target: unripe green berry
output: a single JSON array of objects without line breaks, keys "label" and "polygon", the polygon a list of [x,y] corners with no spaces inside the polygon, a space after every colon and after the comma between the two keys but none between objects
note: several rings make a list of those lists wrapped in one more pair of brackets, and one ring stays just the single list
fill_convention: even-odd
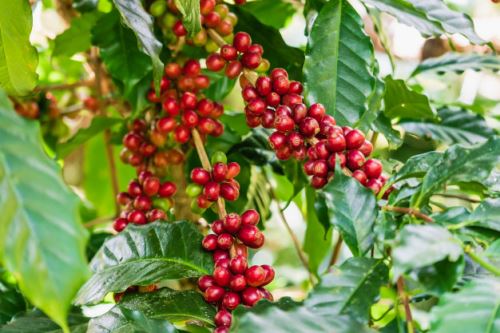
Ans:
[{"label": "unripe green berry", "polygon": [[214,41],[212,39],[208,39],[206,44],[205,45],[205,49],[208,53],[212,53],[217,51],[219,48],[218,44]]},{"label": "unripe green berry", "polygon": [[232,33],[228,35],[223,37],[224,41],[228,43],[228,44],[232,44],[234,39],[234,34]]},{"label": "unripe green berry", "polygon": [[186,194],[190,197],[197,197],[202,192],[202,188],[201,186],[197,184],[191,183],[186,188]]},{"label": "unripe green berry", "polygon": [[204,46],[207,42],[208,38],[207,33],[205,29],[201,29],[193,38],[192,40],[194,45],[198,47]]},{"label": "unripe green berry", "polygon": [[196,214],[198,214],[200,215],[204,213],[205,209],[202,208],[198,206],[197,200],[195,199],[196,200],[192,200],[191,205],[191,211]]},{"label": "unripe green berry", "polygon": [[170,30],[177,21],[179,19],[174,15],[170,13],[168,13],[163,17],[162,21],[163,25]]},{"label": "unripe green berry", "polygon": [[218,151],[214,153],[211,158],[211,162],[212,164],[221,163],[227,164],[227,158],[226,154],[220,151]]},{"label": "unripe green berry", "polygon": [[158,1],[153,2],[150,7],[150,13],[155,17],[159,17],[165,13],[166,9],[166,1],[160,0],[156,0]]},{"label": "unripe green berry", "polygon": [[172,207],[172,203],[170,199],[168,198],[157,198],[153,200],[153,205],[156,209],[157,208],[164,210],[166,212]]},{"label": "unripe green berry", "polygon": [[270,67],[270,62],[266,59],[262,59],[259,65],[256,69],[256,71],[260,73],[264,73],[268,71]]}]

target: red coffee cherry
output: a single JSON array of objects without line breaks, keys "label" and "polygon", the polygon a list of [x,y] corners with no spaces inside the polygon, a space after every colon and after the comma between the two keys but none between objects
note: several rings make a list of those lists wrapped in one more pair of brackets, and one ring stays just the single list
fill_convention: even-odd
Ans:
[{"label": "red coffee cherry", "polygon": [[226,67],[225,73],[228,78],[233,79],[237,78],[241,73],[243,69],[243,65],[239,61],[235,60],[230,62],[229,62],[227,66]]},{"label": "red coffee cherry", "polygon": [[205,236],[202,242],[202,245],[205,250],[209,251],[213,251],[217,249],[217,243],[218,237],[215,235],[210,234],[210,235]]},{"label": "red coffee cherry", "polygon": [[229,259],[229,257],[230,257],[228,252],[224,250],[215,250],[213,254],[213,258],[214,262],[217,262],[218,260],[225,259]]},{"label": "red coffee cherry", "polygon": [[222,304],[226,309],[233,310],[240,304],[240,298],[238,294],[233,292],[226,292],[226,293],[223,298],[222,303]]},{"label": "red coffee cherry", "polygon": [[215,281],[213,277],[209,275],[205,275],[205,276],[200,277],[198,281],[198,285],[199,289],[203,292],[209,287],[214,286],[216,282]]},{"label": "red coffee cherry", "polygon": [[359,169],[353,172],[352,177],[359,181],[362,185],[365,185],[367,181],[367,176],[365,172]]},{"label": "red coffee cherry", "polygon": [[232,258],[229,265],[230,269],[233,274],[241,274],[245,273],[245,272],[248,267],[248,263],[247,258],[241,255],[235,256],[237,257]]},{"label": "red coffee cherry", "polygon": [[257,225],[260,219],[260,215],[259,214],[256,210],[252,209],[245,211],[241,216],[241,224],[244,225]]},{"label": "red coffee cherry", "polygon": [[236,162],[229,162],[227,165],[228,170],[226,175],[226,179],[230,179],[234,178],[238,176],[240,172],[240,165]]},{"label": "red coffee cherry", "polygon": [[123,218],[116,218],[113,224],[113,228],[118,232],[120,232],[124,230],[128,224],[129,223],[127,219]]},{"label": "red coffee cherry", "polygon": [[222,287],[216,286],[209,286],[205,291],[204,296],[205,300],[209,303],[214,303],[220,300],[224,296],[225,292],[225,291]]},{"label": "red coffee cherry", "polygon": [[264,282],[266,278],[266,271],[261,267],[256,265],[248,268],[245,273],[245,277],[248,285],[255,287],[261,286]]},{"label": "red coffee cherry", "polygon": [[276,68],[272,70],[270,76],[272,80],[274,80],[279,77],[282,76],[286,78],[288,78],[288,74],[286,70],[282,68]]},{"label": "red coffee cherry", "polygon": [[229,283],[231,276],[229,269],[221,266],[219,266],[214,269],[213,276],[214,279],[217,284],[218,285],[222,287],[227,286]]},{"label": "red coffee cherry", "polygon": [[206,60],[206,64],[208,69],[212,71],[217,72],[221,70],[225,67],[226,63],[225,59],[219,54],[218,53],[214,53],[214,54],[209,55]]},{"label": "red coffee cherry", "polygon": [[212,181],[208,181],[204,186],[203,191],[203,195],[210,201],[216,201],[218,198],[220,193],[221,187],[218,183]]},{"label": "red coffee cherry", "polygon": [[266,96],[272,92],[272,82],[270,78],[265,76],[262,76],[257,79],[255,86],[255,88],[260,95],[262,96]]},{"label": "red coffee cherry", "polygon": [[308,110],[308,116],[309,116],[315,119],[319,122],[320,122],[325,115],[326,113],[326,111],[323,105],[318,103],[311,105]]},{"label": "red coffee cherry", "polygon": [[128,133],[124,136],[123,141],[123,145],[127,148],[132,151],[137,151],[140,147],[141,143],[142,145],[143,140],[140,136],[134,133]]},{"label": "red coffee cherry", "polygon": [[233,42],[233,46],[240,52],[243,53],[247,51],[250,46],[252,42],[251,38],[249,34],[244,32],[239,32],[235,34]]},{"label": "red coffee cherry", "polygon": [[378,178],[381,176],[383,167],[382,166],[381,162],[375,159],[368,159],[363,166],[363,170],[368,178]]},{"label": "red coffee cherry", "polygon": [[362,167],[365,162],[365,158],[363,154],[360,151],[356,150],[351,150],[347,152],[346,160],[346,164],[348,168],[352,171],[356,170]]},{"label": "red coffee cherry", "polygon": [[166,218],[166,214],[163,210],[159,209],[153,209],[147,213],[147,216],[148,222],[153,222],[159,220],[165,220]]},{"label": "red coffee cherry", "polygon": [[239,189],[234,186],[233,184],[227,182],[220,184],[220,194],[225,200],[230,201],[236,201],[239,196]]},{"label": "red coffee cherry", "polygon": [[129,213],[127,218],[130,223],[138,224],[139,225],[146,224],[147,222],[146,216],[145,216],[144,212],[138,210],[134,210]]},{"label": "red coffee cherry", "polygon": [[147,210],[151,209],[152,203],[151,199],[149,197],[142,195],[136,197],[133,204],[135,209],[143,211],[147,211]]},{"label": "red coffee cherry", "polygon": [[261,294],[257,288],[253,287],[248,287],[241,293],[241,297],[242,303],[248,306],[254,306],[259,300],[263,298],[262,294]]},{"label": "red coffee cherry", "polygon": [[217,220],[213,222],[211,226],[212,231],[216,234],[219,235],[224,232],[223,220]]},{"label": "red coffee cherry", "polygon": [[246,280],[243,274],[238,274],[233,276],[232,277],[229,284],[230,289],[237,292],[244,290],[247,286]]},{"label": "red coffee cherry", "polygon": [[231,325],[232,320],[232,316],[230,312],[226,310],[222,309],[216,313],[216,314],[214,318],[214,322],[217,326],[224,327],[230,327]]},{"label": "red coffee cherry", "polygon": [[212,173],[213,178],[216,182],[220,182],[225,181],[228,170],[228,168],[226,164],[219,162],[215,164],[214,163]]},{"label": "red coffee cherry", "polygon": [[319,124],[316,119],[315,119],[311,117],[305,117],[301,122],[299,127],[302,134],[307,137],[311,137],[319,133],[320,129]]},{"label": "red coffee cherry", "polygon": [[238,53],[236,48],[230,45],[225,45],[221,47],[220,54],[221,56],[224,60],[229,61],[236,60],[238,56]]},{"label": "red coffee cherry", "polygon": [[164,198],[173,196],[176,193],[177,189],[175,184],[171,182],[164,182],[160,187],[158,191],[158,196]]},{"label": "red coffee cherry", "polygon": [[347,149],[351,150],[352,149],[356,149],[360,148],[363,144],[365,140],[364,134],[360,131],[356,129],[349,131],[345,136],[346,143]]},{"label": "red coffee cherry", "polygon": [[165,74],[166,74],[168,78],[173,79],[177,78],[181,75],[182,69],[180,65],[176,63],[168,63],[165,67]]},{"label": "red coffee cherry", "polygon": [[178,37],[181,37],[187,35],[187,31],[184,26],[182,22],[180,20],[176,22],[172,28],[173,33]]},{"label": "red coffee cherry", "polygon": [[367,181],[365,186],[370,189],[376,194],[380,191],[383,185],[378,179],[374,179],[372,178]]},{"label": "red coffee cherry", "polygon": [[311,186],[317,189],[319,189],[325,186],[328,181],[326,177],[313,176],[311,179]]},{"label": "red coffee cherry", "polygon": [[195,183],[201,185],[205,185],[210,179],[210,173],[206,170],[202,168],[194,168],[191,172],[191,180]]},{"label": "red coffee cherry", "polygon": [[231,213],[227,215],[226,215],[223,221],[224,230],[230,233],[237,233],[240,228],[242,223],[241,219],[239,215],[235,213]]},{"label": "red coffee cherry", "polygon": [[228,250],[232,246],[233,242],[233,238],[230,234],[226,233],[223,233],[219,235],[217,239],[217,245],[219,249]]}]

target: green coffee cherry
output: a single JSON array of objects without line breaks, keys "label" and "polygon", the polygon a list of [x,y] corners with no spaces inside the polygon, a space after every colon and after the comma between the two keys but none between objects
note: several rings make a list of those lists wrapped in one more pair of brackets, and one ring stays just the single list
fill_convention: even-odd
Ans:
[{"label": "green coffee cherry", "polygon": [[264,73],[268,71],[270,68],[270,62],[266,59],[262,59],[262,60],[259,65],[256,69],[256,71],[260,73]]},{"label": "green coffee cherry", "polygon": [[208,53],[212,53],[217,51],[219,48],[218,44],[214,41],[212,39],[208,39],[206,44],[205,45],[205,49]]},{"label": "green coffee cherry", "polygon": [[193,198],[198,196],[202,191],[202,187],[199,185],[192,183],[193,184],[189,184],[186,188],[186,193],[188,196]]},{"label": "green coffee cherry", "polygon": [[167,28],[172,28],[174,24],[175,24],[178,19],[176,16],[170,13],[168,13],[163,17],[162,21],[163,25]]},{"label": "green coffee cherry", "polygon": [[157,198],[153,200],[153,206],[157,208],[161,209],[167,212],[172,206],[172,203],[170,199],[166,198]]},{"label": "green coffee cherry", "polygon": [[158,0],[154,2],[153,2],[150,7],[150,13],[155,17],[159,17],[165,13],[167,5],[166,1],[162,0]]},{"label": "green coffee cherry", "polygon": [[226,154],[220,151],[218,151],[214,153],[211,158],[211,163],[214,164],[218,163],[219,162],[226,164],[227,162],[227,158]]},{"label": "green coffee cherry", "polygon": [[202,215],[201,214],[206,210],[198,206],[197,201],[196,199],[191,202],[191,210],[196,214]]},{"label": "green coffee cherry", "polygon": [[234,33],[232,33],[228,35],[224,37],[223,36],[224,41],[228,43],[228,44],[232,44],[234,39]]},{"label": "green coffee cherry", "polygon": [[204,46],[207,43],[208,37],[207,33],[205,29],[201,29],[193,38],[192,40],[194,45],[198,47]]}]

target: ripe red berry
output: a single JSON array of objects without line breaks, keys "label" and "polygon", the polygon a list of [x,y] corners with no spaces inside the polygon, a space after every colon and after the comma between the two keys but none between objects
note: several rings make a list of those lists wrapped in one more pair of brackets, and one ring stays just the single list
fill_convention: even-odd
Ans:
[{"label": "ripe red berry", "polygon": [[220,54],[221,56],[224,60],[229,61],[236,60],[238,55],[236,48],[230,45],[225,45],[221,47]]},{"label": "ripe red berry", "polygon": [[248,244],[254,242],[256,238],[256,235],[259,231],[257,227],[253,225],[243,225],[239,231],[238,233],[238,237],[244,244]]},{"label": "ripe red berry", "polygon": [[201,67],[199,61],[194,59],[189,59],[184,65],[183,70],[183,74],[189,77],[194,77],[199,75],[201,71]]},{"label": "ripe red berry", "polygon": [[222,220],[217,220],[212,223],[211,228],[214,233],[218,235],[222,233],[224,231],[224,227],[223,222]]},{"label": "ripe red berry", "polygon": [[262,45],[258,44],[253,44],[248,48],[247,52],[257,53],[261,55],[262,56],[264,52]]},{"label": "ripe red berry", "polygon": [[363,166],[363,170],[368,178],[379,178],[382,173],[382,165],[379,160],[373,159],[368,159]]},{"label": "ripe red berry", "polygon": [[269,106],[276,107],[280,104],[281,100],[281,98],[279,94],[275,92],[271,92],[270,94],[266,96],[266,102]]},{"label": "ripe red berry", "polygon": [[316,160],[313,167],[313,175],[318,177],[322,177],[326,178],[328,174],[328,166],[326,161],[324,160]]},{"label": "ripe red berry", "polygon": [[119,204],[123,206],[124,206],[130,203],[132,200],[129,194],[125,192],[121,192],[117,195],[116,199]]},{"label": "ripe red berry", "polygon": [[228,250],[232,246],[233,242],[233,238],[230,234],[226,233],[223,233],[219,235],[217,239],[217,245],[219,249]]},{"label": "ripe red berry", "polygon": [[272,92],[272,82],[270,78],[265,76],[262,76],[257,79],[255,86],[255,88],[260,95],[262,96],[266,96],[270,93]]},{"label": "ripe red berry", "polygon": [[240,52],[243,53],[247,51],[247,50],[250,46],[252,42],[251,38],[249,34],[245,32],[239,32],[235,34],[233,42],[233,46]]},{"label": "ripe red berry", "polygon": [[214,262],[218,262],[220,260],[225,259],[229,259],[230,257],[228,252],[224,250],[215,250],[213,254],[213,258]]},{"label": "ripe red berry", "polygon": [[300,95],[303,91],[303,87],[301,83],[297,81],[291,81],[290,84],[289,89],[289,93],[298,94]]},{"label": "ripe red berry", "polygon": [[345,136],[346,143],[347,149],[351,150],[352,149],[356,149],[360,148],[363,144],[365,140],[364,134],[360,131],[356,129],[349,131]]},{"label": "ripe red berry", "polygon": [[258,98],[259,95],[257,89],[251,86],[246,86],[242,91],[242,96],[245,101],[248,102],[254,99]]},{"label": "ripe red berry", "polygon": [[178,77],[181,74],[182,70],[181,66],[179,64],[175,63],[168,63],[165,67],[165,73],[169,78],[174,79]]},{"label": "ripe red berry", "polygon": [[[214,329],[213,333],[229,333],[229,328],[225,326],[219,326]],[[240,1],[242,0],[238,0]]]},{"label": "ripe red berry", "polygon": [[318,159],[324,159],[326,160],[330,155],[330,153],[328,149],[327,150],[327,145],[325,141],[324,140],[317,142],[314,146],[315,151]]},{"label": "ripe red berry", "polygon": [[346,164],[348,168],[352,171],[353,171],[362,167],[365,162],[365,158],[363,154],[360,151],[356,150],[351,150],[347,152],[346,160]]},{"label": "ripe red berry", "polygon": [[264,113],[266,109],[267,105],[265,101],[260,98],[256,98],[256,99],[251,100],[248,104],[246,108],[249,111],[253,114],[258,115],[260,115]]},{"label": "ripe red berry", "polygon": [[127,148],[132,151],[137,151],[140,147],[141,143],[142,145],[143,140],[140,136],[134,133],[128,133],[124,136],[123,141],[123,145]]},{"label": "ripe red berry", "polygon": [[291,148],[289,146],[285,146],[277,150],[276,151],[276,157],[280,160],[287,160],[291,157],[293,152]]},{"label": "ripe red berry", "polygon": [[226,67],[225,73],[228,78],[233,79],[237,78],[241,73],[243,69],[243,66],[240,61],[236,60],[232,60],[234,61],[229,62],[227,66]]},{"label": "ripe red berry", "polygon": [[200,11],[202,15],[205,15],[213,11],[215,7],[216,3],[216,1],[214,0],[200,0]]},{"label": "ripe red berry", "polygon": [[268,284],[273,281],[275,276],[275,272],[273,268],[271,266],[267,265],[261,265],[261,267],[265,272],[265,279],[262,285],[263,286],[267,285]]},{"label": "ripe red berry", "polygon": [[155,177],[149,177],[144,180],[143,185],[143,190],[145,194],[149,196],[153,196],[157,194],[160,188],[160,182],[159,178]]},{"label": "ripe red berry", "polygon": [[219,286],[223,287],[228,285],[231,277],[231,274],[228,268],[225,268],[221,266],[219,266],[215,268],[213,273],[213,277],[215,281]]},{"label": "ripe red berry", "polygon": [[161,185],[158,192],[158,195],[163,198],[172,196],[176,193],[177,189],[175,184],[172,182],[168,182],[168,181],[161,184]]},{"label": "ripe red berry", "polygon": [[274,112],[270,110],[266,110],[261,116],[261,118],[262,126],[265,128],[274,128],[275,114]]},{"label": "ripe red berry", "polygon": [[133,205],[135,209],[143,211],[147,211],[147,210],[151,209],[152,203],[151,199],[147,196],[142,195],[135,197]]},{"label": "ripe red berry", "polygon": [[315,119],[319,122],[320,122],[326,113],[326,111],[323,105],[318,103],[317,103],[310,106],[308,112],[308,116],[309,116]]},{"label": "ripe red berry", "polygon": [[222,304],[226,309],[233,310],[240,304],[240,298],[238,294],[233,292],[226,292],[226,293],[223,298],[222,303]]},{"label": "ripe red berry", "polygon": [[220,195],[226,200],[231,201],[235,201],[239,196],[239,189],[234,186],[233,184],[226,182],[225,182],[220,185]]},{"label": "ripe red berry", "polygon": [[218,199],[220,192],[220,188],[221,190],[219,183],[214,182],[212,181],[208,181],[204,186],[203,191],[203,195],[210,201],[215,201]]},{"label": "ripe red berry", "polygon": [[224,37],[225,36],[229,36],[233,31],[233,25],[232,20],[228,18],[225,18],[217,25],[216,30],[217,32]]},{"label": "ripe red berry", "polygon": [[362,145],[359,149],[360,152],[366,157],[370,156],[373,150],[373,146],[371,142],[367,140],[365,140]]},{"label": "ripe red berry", "polygon": [[215,285],[215,281],[213,277],[209,275],[205,275],[205,276],[200,277],[198,281],[198,286],[201,291],[204,292],[208,287],[213,286]]},{"label": "ripe red berry", "polygon": [[237,233],[240,228],[242,223],[241,219],[239,215],[235,213],[231,213],[227,215],[226,215],[222,222],[224,227],[224,230],[230,233]]},{"label": "ripe red berry", "polygon": [[219,14],[217,12],[213,11],[203,16],[203,24],[210,28],[215,28],[221,22],[221,18]]},{"label": "ripe red berry", "polygon": [[255,265],[248,268],[245,273],[245,277],[248,285],[253,287],[257,287],[262,285],[264,282],[266,278],[266,271],[260,266]]},{"label": "ripe red berry", "polygon": [[240,291],[244,290],[247,286],[246,280],[244,276],[245,275],[239,274],[235,275],[233,275],[230,281],[229,286],[230,289],[237,292]]},{"label": "ripe red berry", "polygon": [[174,25],[172,28],[173,33],[177,36],[180,37],[187,35],[187,31],[183,24],[181,20],[178,20]]},{"label": "ripe red berry", "polygon": [[193,182],[200,185],[205,185],[210,179],[210,174],[207,170],[197,167],[199,168],[195,168],[191,171],[191,175],[190,177]]},{"label": "ripe red berry", "polygon": [[230,269],[233,274],[244,274],[248,267],[248,262],[246,257],[239,255],[231,259],[230,264]]},{"label": "ripe red berry", "polygon": [[192,128],[198,125],[199,119],[197,113],[191,110],[187,110],[183,113],[182,117],[182,121],[184,125],[190,128]]},{"label": "ripe red berry", "polygon": [[297,104],[301,104],[303,101],[303,99],[301,95],[295,94],[287,93],[289,94],[284,95],[282,99],[282,102],[283,104],[291,107]]},{"label": "ripe red berry", "polygon": [[141,195],[142,193],[142,189],[140,185],[137,181],[131,181],[128,186],[128,193],[131,197],[135,197]]},{"label": "ripe red berry", "polygon": [[272,80],[274,80],[278,77],[282,76],[286,78],[288,78],[288,74],[286,70],[282,68],[276,68],[272,70],[270,76]]},{"label": "ripe red berry", "polygon": [[248,287],[241,293],[241,297],[242,303],[248,306],[253,306],[263,297],[262,295],[257,288],[253,287]]},{"label": "ripe red berry", "polygon": [[128,220],[124,218],[116,218],[113,224],[113,228],[118,232],[120,232],[124,230],[128,224]]},{"label": "ripe red berry", "polygon": [[257,68],[260,64],[262,60],[262,58],[260,54],[251,52],[245,52],[241,58],[241,63],[242,63],[244,67],[248,68],[253,69]]},{"label": "ripe red berry", "polygon": [[214,303],[220,300],[224,296],[225,292],[225,291],[222,287],[216,286],[209,286],[205,291],[204,296],[205,300],[209,303]]},{"label": "ripe red berry", "polygon": [[257,225],[260,219],[260,215],[259,214],[256,210],[252,209],[245,211],[241,216],[241,224],[244,225]]},{"label": "ripe red berry", "polygon": [[147,213],[147,218],[149,222],[153,222],[157,220],[165,220],[166,218],[166,213],[161,209],[153,209]]},{"label": "ripe red berry", "polygon": [[186,110],[193,110],[196,108],[197,104],[197,98],[195,94],[191,92],[186,92],[182,95],[181,100],[181,107]]},{"label": "ripe red berry", "polygon": [[227,168],[226,179],[231,179],[237,177],[240,172],[240,165],[236,162],[230,162],[227,164]]},{"label": "ripe red berry", "polygon": [[288,93],[289,89],[289,81],[287,77],[283,76],[279,76],[272,80],[273,82],[273,90],[280,95],[284,95]]},{"label": "ripe red berry", "polygon": [[344,137],[343,134],[339,134],[336,132],[332,132],[328,138],[326,140],[326,146],[329,151],[334,152],[341,152],[345,150],[346,148],[346,142]]},{"label": "ripe red berry", "polygon": [[216,53],[209,55],[206,60],[206,64],[208,69],[212,71],[217,72],[221,70],[225,67],[226,63],[225,59],[219,54]]},{"label": "ripe red berry", "polygon": [[217,241],[218,237],[215,235],[211,234],[204,237],[202,242],[202,246],[205,250],[209,251],[213,251],[217,249]]},{"label": "ripe red berry", "polygon": [[182,144],[188,142],[191,136],[190,131],[186,126],[181,125],[177,127],[174,132],[174,137],[175,141]]},{"label": "ripe red berry", "polygon": [[169,97],[167,97],[162,104],[162,108],[171,116],[175,116],[179,114],[180,110],[180,106],[176,99]]},{"label": "ripe red berry", "polygon": [[314,173],[314,166],[316,161],[314,160],[307,160],[309,161],[305,162],[303,167],[306,174],[307,175],[312,176]]},{"label": "ripe red berry", "polygon": [[173,131],[177,123],[175,119],[171,117],[165,117],[159,119],[156,124],[156,128],[162,133],[167,133]]},{"label": "ripe red berry", "polygon": [[295,124],[294,120],[290,116],[282,115],[277,115],[275,119],[274,125],[276,129],[277,130],[281,132],[286,133],[291,131],[295,128]]},{"label": "ripe red berry", "polygon": [[307,137],[311,137],[315,135],[319,132],[320,128],[319,129],[319,124],[316,119],[315,119],[311,117],[306,117],[300,122],[300,126],[299,127],[302,134]]},{"label": "ripe red berry", "polygon": [[307,115],[307,108],[305,104],[300,103],[293,106],[292,115],[293,118],[296,123],[299,124]]},{"label": "ripe red berry", "polygon": [[216,314],[214,318],[214,322],[217,326],[224,327],[229,327],[231,326],[232,316],[230,312],[226,310],[222,309],[216,313]]},{"label": "ripe red berry", "polygon": [[319,189],[325,186],[328,181],[326,177],[313,176],[311,179],[311,186],[317,189]]},{"label": "ripe red berry", "polygon": [[140,225],[148,223],[145,215],[144,212],[138,210],[134,210],[129,213],[127,218],[130,223],[138,224]]},{"label": "ripe red berry", "polygon": [[383,186],[381,182],[377,179],[371,178],[373,179],[369,179],[366,183],[365,186],[370,189],[376,194],[381,191],[382,186]]},{"label": "ripe red berry", "polygon": [[367,181],[367,176],[365,172],[359,169],[353,172],[352,177],[359,181],[362,185],[365,185]]}]

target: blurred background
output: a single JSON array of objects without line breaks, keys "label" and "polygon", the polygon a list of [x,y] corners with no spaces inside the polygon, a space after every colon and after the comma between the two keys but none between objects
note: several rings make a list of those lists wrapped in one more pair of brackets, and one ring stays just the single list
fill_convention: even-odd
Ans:
[{"label": "blurred background", "polygon": [[[256,264],[272,264],[277,270],[277,278],[270,287],[277,298],[285,295],[301,299],[308,284],[308,276],[303,267],[283,222],[283,217],[289,223],[306,253],[310,244],[321,242],[321,262],[316,263],[319,272],[327,266],[333,256],[337,235],[318,236],[322,231],[306,230],[306,225],[303,217],[311,207],[305,207],[305,193],[301,193],[280,213],[293,190],[293,185],[284,177],[273,176],[274,193],[281,201],[280,208],[276,205],[271,207],[272,216],[266,225],[266,246],[253,257]],[[424,39],[416,29],[407,26],[386,14],[376,14],[377,22],[372,21],[366,14],[366,9],[355,1],[351,1],[365,20],[366,31],[372,38],[380,68],[380,77],[392,74],[397,78],[408,79],[418,63],[425,59],[439,56],[451,51],[463,53],[486,53],[492,50],[487,46],[472,46],[461,36],[446,38]],[[467,108],[483,116],[492,128],[500,129],[500,74],[485,71],[468,70],[462,73],[447,73],[443,75],[432,73],[413,76],[408,83],[413,89],[424,92],[436,104],[445,103]],[[103,231],[111,230],[101,223],[113,219],[114,201],[102,136],[97,136],[88,142],[85,147],[73,153],[65,160],[64,175],[68,183],[74,187],[87,204],[85,212],[87,223],[98,225]],[[69,27],[62,11],[49,0],[36,2],[34,9],[34,27],[31,38],[41,52],[38,71],[41,84],[72,83],[85,76],[84,60],[77,55],[70,57],[52,57],[45,49],[54,42],[55,37]],[[300,0],[279,1],[281,20],[270,19],[274,12],[258,6],[252,6],[251,0],[248,6],[264,24],[270,24],[280,29],[283,38],[289,45],[304,48],[307,42],[306,32],[307,22],[301,11],[297,12],[292,8],[304,8]],[[478,36],[491,42],[495,50],[500,51],[500,6],[488,0],[456,0],[446,2],[456,10],[472,16]],[[73,104],[77,96],[85,96],[89,92],[83,87],[71,93],[62,92],[56,96],[63,112],[73,116],[66,117],[64,129],[68,137],[79,128],[88,126],[92,116],[90,112],[76,112]],[[234,90],[224,101],[227,109],[239,113],[243,112],[243,105],[237,85]],[[121,190],[134,174],[132,167],[117,163]],[[396,160],[404,161],[405,155],[387,151],[387,144],[382,137],[377,142],[378,154],[388,154]],[[425,143],[419,141],[411,143],[405,138],[405,149],[425,150]],[[345,246],[340,251],[339,261],[351,255]],[[99,6],[104,9],[111,6],[108,2],[100,0]],[[120,154],[117,146],[115,154]],[[455,202],[460,206],[464,202]]]}]

